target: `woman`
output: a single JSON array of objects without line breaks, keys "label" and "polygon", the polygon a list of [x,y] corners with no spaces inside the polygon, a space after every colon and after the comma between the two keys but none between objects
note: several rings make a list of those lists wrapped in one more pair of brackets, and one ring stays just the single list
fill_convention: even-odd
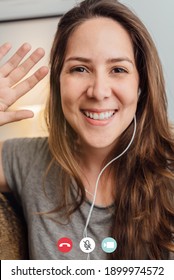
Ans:
[{"label": "woman", "polygon": [[[147,30],[137,17],[126,7],[117,1],[93,0],[86,0],[65,14],[60,21],[51,52],[50,93],[46,116],[49,134],[48,138],[25,139],[6,141],[2,149],[1,185],[6,191],[8,186],[17,194],[22,203],[28,227],[30,254],[31,259],[85,259],[86,255],[78,249],[79,243],[84,236],[92,237],[96,244],[95,250],[90,254],[90,259],[168,259],[174,251],[173,238],[174,224],[173,189],[174,177],[174,141],[167,115],[166,97],[161,64],[154,44]],[[65,235],[74,241],[72,250],[66,254],[59,252],[56,247],[57,240]],[[101,249],[101,243],[104,238],[112,236],[118,243],[117,249],[108,255]],[[13,71],[1,71],[2,80],[8,81],[8,75],[14,76],[16,82],[22,75],[14,75],[20,71],[17,60],[13,65]],[[8,97],[4,94],[1,102],[7,106],[2,108],[4,119],[8,105],[15,101],[5,102]],[[18,96],[24,94],[29,88],[25,88],[26,81],[17,88]],[[46,74],[47,70],[43,67],[37,75],[39,81]],[[32,117],[31,112],[22,112],[22,117]],[[33,65],[29,60],[29,64],[25,72]],[[36,82],[33,75],[30,79]],[[37,58],[42,56],[38,53]]]}]

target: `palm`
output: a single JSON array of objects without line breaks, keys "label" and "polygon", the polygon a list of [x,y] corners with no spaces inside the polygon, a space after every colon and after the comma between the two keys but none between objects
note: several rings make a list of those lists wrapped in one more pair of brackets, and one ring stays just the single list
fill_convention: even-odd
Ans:
[{"label": "palm", "polygon": [[[24,119],[29,118],[33,116],[33,112],[26,110],[14,111],[12,112],[8,111],[9,106],[10,106],[22,96],[30,90],[41,80],[47,75],[48,71],[48,67],[43,67],[39,68],[36,72],[29,77],[25,78],[26,75],[30,70],[44,55],[44,50],[40,48],[34,51],[25,61],[21,63],[22,60],[30,50],[31,48],[29,44],[23,44],[18,50],[4,65],[0,67],[0,126],[7,123]],[[0,47],[0,59],[2,59],[5,55],[11,48],[10,44],[5,44]],[[25,79],[21,81],[24,77]]]}]

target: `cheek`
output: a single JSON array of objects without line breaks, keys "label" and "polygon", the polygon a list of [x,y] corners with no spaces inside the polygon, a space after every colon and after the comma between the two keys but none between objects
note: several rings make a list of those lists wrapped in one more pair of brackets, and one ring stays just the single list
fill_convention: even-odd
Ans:
[{"label": "cheek", "polygon": [[77,109],[78,105],[78,101],[76,96],[75,95],[75,91],[70,88],[66,86],[64,86],[61,90],[61,100],[62,110],[65,117],[70,124],[74,118],[76,118],[77,113],[78,111]]},{"label": "cheek", "polygon": [[137,94],[133,93],[132,95],[130,92],[130,95],[125,96],[124,101],[125,106],[129,106],[134,107],[136,106],[138,101]]},{"label": "cheek", "polygon": [[71,78],[73,77],[64,77],[60,79],[60,90],[62,106],[63,110],[69,109],[67,110],[72,111],[73,111],[78,108],[79,101],[85,90],[84,82],[80,81],[82,80]]},{"label": "cheek", "polygon": [[119,94],[117,94],[117,99],[119,100],[120,106],[121,107],[126,107],[124,108],[129,107],[127,108],[132,107],[136,107],[137,105],[138,100],[137,93],[135,92],[128,91],[130,92],[123,92]]},{"label": "cheek", "polygon": [[61,92],[61,99],[62,109],[64,113],[65,115],[65,113],[70,111],[72,108],[72,101],[70,97],[68,97],[70,96],[65,93],[67,92]]},{"label": "cheek", "polygon": [[122,105],[127,107],[128,106],[136,106],[136,105],[138,101],[138,83],[136,82],[132,83],[123,83],[119,84],[119,87],[115,88],[115,90],[116,96],[120,103]]}]

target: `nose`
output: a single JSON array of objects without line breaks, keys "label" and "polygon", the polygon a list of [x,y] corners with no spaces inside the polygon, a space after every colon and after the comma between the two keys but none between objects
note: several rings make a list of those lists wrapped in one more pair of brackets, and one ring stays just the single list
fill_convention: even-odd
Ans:
[{"label": "nose", "polygon": [[106,98],[108,98],[111,94],[111,87],[107,77],[103,74],[98,74],[94,76],[87,90],[87,96],[90,98],[97,99],[95,100],[101,101]]}]

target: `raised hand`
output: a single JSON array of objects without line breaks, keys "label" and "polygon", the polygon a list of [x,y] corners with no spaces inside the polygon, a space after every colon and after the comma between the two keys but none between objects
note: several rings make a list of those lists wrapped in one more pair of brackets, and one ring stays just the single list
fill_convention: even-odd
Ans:
[{"label": "raised hand", "polygon": [[[26,75],[30,70],[34,66],[41,60],[45,53],[43,49],[41,48],[36,49],[28,58],[21,63],[22,60],[27,54],[31,49],[31,47],[27,42],[20,47],[17,51],[5,64],[0,67],[0,126],[10,122],[18,121],[24,119],[33,117],[33,112],[28,110],[8,111],[9,106],[10,106],[22,96],[30,90],[40,81],[48,74],[48,67],[43,66],[39,68],[36,72],[29,77],[21,81]],[[11,48],[11,46],[8,42],[0,47],[0,59],[2,59],[8,52]]]}]

